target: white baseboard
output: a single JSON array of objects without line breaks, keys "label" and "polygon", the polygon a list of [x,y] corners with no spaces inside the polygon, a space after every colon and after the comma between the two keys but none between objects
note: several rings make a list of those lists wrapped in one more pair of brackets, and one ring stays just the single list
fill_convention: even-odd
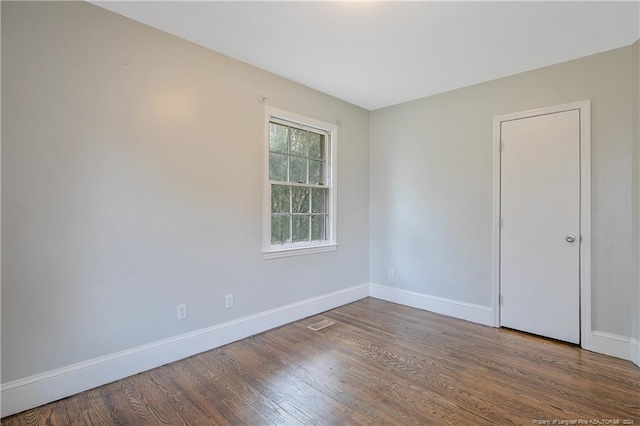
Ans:
[{"label": "white baseboard", "polygon": [[493,308],[429,295],[401,289],[375,284],[370,284],[370,296],[376,298],[408,306],[433,312],[489,326],[494,326],[495,321]]},{"label": "white baseboard", "polygon": [[2,417],[47,403],[111,382],[236,341],[355,301],[367,297],[369,292],[369,284],[363,284],[256,314],[119,352],[3,384],[0,386],[2,403],[1,412]]},{"label": "white baseboard", "polygon": [[599,331],[593,331],[591,334],[591,351],[627,360],[631,360],[632,354],[632,339],[626,337]]},{"label": "white baseboard", "polygon": [[637,365],[639,368],[640,366],[640,341],[635,339],[631,339],[631,361]]}]

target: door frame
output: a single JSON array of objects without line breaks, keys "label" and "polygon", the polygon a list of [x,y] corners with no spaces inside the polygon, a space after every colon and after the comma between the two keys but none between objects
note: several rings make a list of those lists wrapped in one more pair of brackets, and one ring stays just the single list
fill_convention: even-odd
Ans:
[{"label": "door frame", "polygon": [[493,258],[493,296],[494,326],[500,328],[500,252],[501,230],[500,226],[501,198],[501,123],[514,120],[574,110],[578,110],[580,119],[580,254],[579,258],[580,266],[579,276],[580,300],[580,344],[583,349],[591,350],[591,100],[580,101],[495,116],[493,123]]}]

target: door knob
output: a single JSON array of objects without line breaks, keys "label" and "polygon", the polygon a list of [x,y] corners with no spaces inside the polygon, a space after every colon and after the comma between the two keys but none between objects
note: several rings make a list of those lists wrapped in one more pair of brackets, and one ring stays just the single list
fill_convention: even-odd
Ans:
[{"label": "door knob", "polygon": [[576,241],[576,237],[575,236],[571,234],[567,234],[565,238],[565,239],[568,243],[572,243]]}]

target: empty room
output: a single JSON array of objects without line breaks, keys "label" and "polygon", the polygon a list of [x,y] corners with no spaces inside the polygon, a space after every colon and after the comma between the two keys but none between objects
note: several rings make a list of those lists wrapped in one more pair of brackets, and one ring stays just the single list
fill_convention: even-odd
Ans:
[{"label": "empty room", "polygon": [[1,423],[8,425],[252,425],[640,424],[640,2],[486,2],[2,1],[1,6]]}]

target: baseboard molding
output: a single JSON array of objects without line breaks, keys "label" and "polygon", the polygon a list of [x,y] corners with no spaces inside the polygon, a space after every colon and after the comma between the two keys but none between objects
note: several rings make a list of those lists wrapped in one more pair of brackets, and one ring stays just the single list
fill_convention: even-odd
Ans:
[{"label": "baseboard molding", "polygon": [[1,412],[2,417],[44,404],[172,362],[299,320],[364,298],[369,295],[369,284],[363,284],[256,314],[137,347],[7,383],[0,386],[2,403]]},{"label": "baseboard molding", "polygon": [[631,361],[637,365],[639,368],[640,366],[640,341],[635,339],[631,339]]},{"label": "baseboard molding", "polygon": [[494,326],[495,321],[493,308],[429,295],[401,289],[375,284],[370,284],[370,296],[379,299],[433,312],[489,326]]},{"label": "baseboard molding", "polygon": [[604,332],[596,331],[591,332],[591,351],[627,360],[632,360],[632,339],[626,337]]}]

